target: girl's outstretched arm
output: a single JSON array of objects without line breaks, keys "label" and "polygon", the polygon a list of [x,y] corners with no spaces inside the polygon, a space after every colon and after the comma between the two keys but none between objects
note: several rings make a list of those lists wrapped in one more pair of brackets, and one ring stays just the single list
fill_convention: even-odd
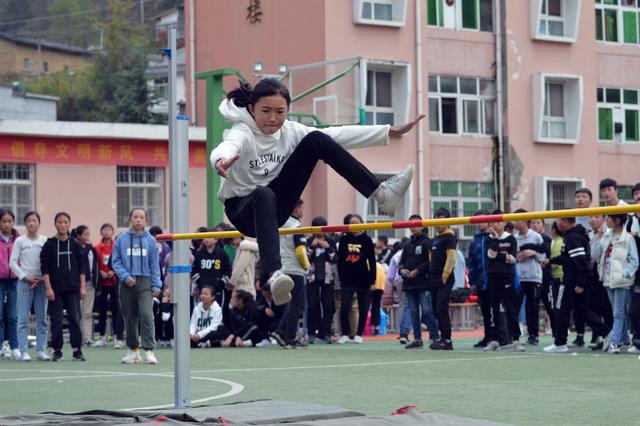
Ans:
[{"label": "girl's outstretched arm", "polygon": [[416,117],[412,120],[402,125],[394,126],[389,127],[389,136],[401,136],[407,133],[413,129],[420,121],[426,117],[425,113],[420,115]]}]

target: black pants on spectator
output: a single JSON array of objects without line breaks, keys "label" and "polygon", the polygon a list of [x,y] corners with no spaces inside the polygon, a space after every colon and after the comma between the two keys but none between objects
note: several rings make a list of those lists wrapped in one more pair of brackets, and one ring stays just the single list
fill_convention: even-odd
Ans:
[{"label": "black pants on spectator", "polygon": [[[154,303],[153,309],[154,317],[155,337],[156,341],[171,341],[174,337],[173,314],[173,306],[169,303],[159,303],[161,304]],[[169,313],[170,317],[167,321],[163,321],[162,316],[163,313]]]},{"label": "black pants on spectator", "polygon": [[124,322],[120,308],[118,293],[117,294],[118,288],[117,284],[112,286],[100,286],[99,289],[98,303],[99,309],[97,331],[100,336],[104,336],[106,332],[107,316],[107,312],[110,311],[112,318],[112,332],[118,340],[124,340]]},{"label": "black pants on spectator", "polygon": [[640,339],[640,294],[635,291],[635,287],[631,287],[631,300],[629,308],[630,324],[630,328],[634,334],[633,336],[634,340]]},{"label": "black pants on spectator", "polygon": [[276,331],[287,343],[291,343],[295,341],[296,337],[298,322],[304,309],[304,276],[291,274],[290,276],[294,282],[294,286],[291,292],[292,299],[287,305],[286,309]]},{"label": "black pants on spectator", "polygon": [[552,336],[555,336],[556,322],[555,316],[553,310],[553,289],[552,280],[551,282],[543,283],[541,287],[540,296],[543,303],[549,319]]},{"label": "black pants on spectator", "polygon": [[554,343],[558,346],[566,345],[571,311],[574,309],[581,314],[585,321],[591,328],[594,334],[598,336],[606,336],[610,330],[601,318],[589,307],[588,296],[585,292],[580,295],[576,294],[574,285],[561,282],[554,282],[554,309],[556,314],[557,328]]},{"label": "black pants on spectator", "polygon": [[477,290],[478,302],[481,312],[483,318],[484,336],[483,340],[489,342],[488,335],[490,331],[491,323],[491,306],[489,302],[487,290]]},{"label": "black pants on spectator", "polygon": [[529,281],[521,281],[521,291],[518,303],[518,310],[520,309],[524,299],[525,305],[525,313],[526,321],[529,337],[537,338],[539,334],[539,317],[540,283]]},{"label": "black pants on spectator", "polygon": [[221,342],[227,338],[230,334],[228,330],[221,324],[216,330],[212,331],[202,338],[199,342],[195,342],[191,341],[191,348],[201,347],[199,346],[208,342],[209,342],[211,347],[221,347]]},{"label": "black pants on spectator", "polygon": [[[499,341],[501,332],[501,317],[500,306],[502,305],[505,311],[507,328],[503,333],[508,335],[508,341],[515,341],[519,339],[520,335],[520,330],[518,320],[518,311],[517,306],[518,298],[515,289],[513,274],[488,274],[488,297],[491,308],[490,332],[488,337],[490,341]],[[509,342],[500,342],[504,344]]]},{"label": "black pants on spectator", "polygon": [[[352,337],[355,335],[362,336],[363,331],[366,324],[367,316],[369,309],[371,295],[371,291],[368,289],[357,289],[352,287],[350,288],[341,288],[341,297],[340,318],[343,336],[344,335]],[[356,294],[358,305],[358,312],[359,316],[357,329],[355,334],[351,329],[349,318],[349,314],[352,306],[354,293]]]},{"label": "black pants on spectator", "polygon": [[231,198],[225,201],[225,212],[231,223],[241,232],[246,235],[257,237],[262,268],[260,282],[264,283],[271,273],[281,268],[278,227],[283,225],[289,217],[308,182],[317,163],[322,160],[351,184],[359,192],[367,198],[376,190],[380,183],[376,177],[360,162],[329,136],[319,131],[313,131],[304,137],[286,161],[279,174],[266,187],[258,187],[246,196]]},{"label": "black pants on spectator", "polygon": [[372,294],[371,303],[371,318],[370,322],[371,326],[375,327],[379,327],[381,320],[381,302],[384,291],[382,290],[374,290]]},{"label": "black pants on spectator", "polygon": [[335,311],[334,290],[333,286],[325,284],[324,281],[314,281],[308,283],[306,288],[308,309],[307,320],[307,326],[309,337],[314,337],[323,339],[332,337],[331,325]]},{"label": "black pants on spectator", "polygon": [[64,309],[67,313],[68,325],[70,336],[70,341],[71,347],[75,350],[81,349],[82,343],[82,335],[80,327],[80,300],[78,290],[71,292],[55,292],[55,301],[49,301],[49,311],[51,322],[51,343],[54,351],[61,351],[63,344],[63,327]]},{"label": "black pants on spectator", "polygon": [[601,282],[594,281],[590,287],[589,298],[589,304],[591,308],[596,314],[602,318],[606,326],[610,329],[613,327],[613,313],[611,304],[606,289]]},{"label": "black pants on spectator", "polygon": [[[244,323],[241,327],[234,332],[228,334],[225,338],[232,334],[236,337],[240,337],[242,341],[250,340],[254,346],[262,340],[262,337],[258,325],[251,321],[247,321],[249,322]],[[235,338],[231,343],[232,347],[236,347]]]},{"label": "black pants on spectator", "polygon": [[259,329],[262,339],[265,339],[269,337],[269,334],[276,331],[280,323],[281,319],[276,316],[272,317],[268,317],[264,312],[257,312],[255,316],[255,322]]},{"label": "black pants on spectator", "polygon": [[445,284],[442,284],[441,277],[437,276],[432,282],[429,290],[431,294],[433,310],[435,316],[438,322],[438,327],[440,335],[440,339],[444,341],[451,340],[451,321],[449,311],[449,302],[454,280],[453,273],[451,275]]}]

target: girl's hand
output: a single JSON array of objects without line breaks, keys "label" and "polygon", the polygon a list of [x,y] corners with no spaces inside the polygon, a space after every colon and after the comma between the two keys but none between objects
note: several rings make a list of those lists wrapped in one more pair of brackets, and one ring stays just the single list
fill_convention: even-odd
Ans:
[{"label": "girl's hand", "polygon": [[135,278],[131,277],[127,280],[127,283],[126,281],[127,286],[131,287],[135,285],[136,283]]},{"label": "girl's hand", "polygon": [[82,286],[81,285],[79,294],[80,300],[84,300],[86,296],[86,290],[84,286]]},{"label": "girl's hand", "polygon": [[425,113],[419,115],[409,122],[402,125],[390,127],[389,132],[389,136],[401,136],[407,133],[413,129],[420,121],[426,117]]},{"label": "girl's hand", "polygon": [[55,295],[54,291],[50,288],[46,290],[46,296],[48,300],[52,302],[55,301]]},{"label": "girl's hand", "polygon": [[239,154],[234,157],[229,159],[219,159],[215,164],[215,169],[218,174],[222,177],[227,178],[228,176],[227,170],[240,158]]}]

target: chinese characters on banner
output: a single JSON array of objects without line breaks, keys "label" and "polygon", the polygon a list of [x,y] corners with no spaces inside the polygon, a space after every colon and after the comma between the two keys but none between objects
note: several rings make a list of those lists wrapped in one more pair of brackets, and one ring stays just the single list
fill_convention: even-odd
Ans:
[{"label": "chinese characters on banner", "polygon": [[262,17],[263,13],[261,7],[260,0],[250,0],[247,9],[247,15],[246,19],[252,24],[261,23],[262,21]]},{"label": "chinese characters on banner", "polygon": [[[158,141],[115,140],[99,139],[71,139],[31,137],[0,135],[0,162],[68,164],[101,164],[156,167],[168,167],[168,142]],[[191,142],[189,148],[189,167],[206,167],[207,159],[205,144]]]}]

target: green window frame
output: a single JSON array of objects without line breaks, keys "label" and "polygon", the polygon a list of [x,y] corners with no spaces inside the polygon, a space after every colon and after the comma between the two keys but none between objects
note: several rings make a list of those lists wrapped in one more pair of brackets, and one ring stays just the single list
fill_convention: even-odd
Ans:
[{"label": "green window frame", "polygon": [[603,141],[613,141],[615,137],[614,111],[620,111],[624,127],[623,142],[628,142],[635,143],[640,142],[640,91],[635,89],[629,89],[609,88],[599,87],[597,90],[598,112],[598,140]]},{"label": "green window frame", "polygon": [[640,3],[636,0],[630,4],[625,0],[596,0],[595,10],[596,40],[608,43],[625,44],[629,44],[636,45],[640,44]]}]

